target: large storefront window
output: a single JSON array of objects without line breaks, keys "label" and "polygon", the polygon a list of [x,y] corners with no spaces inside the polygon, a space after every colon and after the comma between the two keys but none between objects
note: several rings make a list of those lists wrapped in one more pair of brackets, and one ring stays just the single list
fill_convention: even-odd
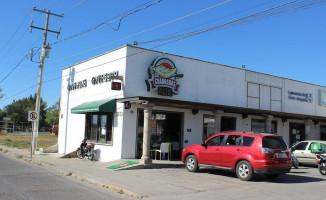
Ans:
[{"label": "large storefront window", "polygon": [[[169,148],[171,155],[171,160],[177,160],[181,159],[181,153],[182,147],[181,143],[182,139],[182,114],[178,113],[162,111],[153,111],[150,122],[150,149],[153,151],[160,148],[161,143],[170,143],[170,148]],[[143,141],[143,134],[144,114],[144,110],[139,110],[138,113],[137,139],[136,152],[136,157],[140,159],[142,155]]]},{"label": "large storefront window", "polygon": [[[265,121],[264,120],[256,119],[252,119],[251,124],[251,129],[253,132],[257,132],[262,133],[266,132],[265,123]],[[277,133],[277,123],[276,121],[272,121],[271,126],[271,133]]]},{"label": "large storefront window", "polygon": [[109,113],[107,114],[87,114],[86,117],[86,138],[92,142],[108,144],[112,144],[113,117],[113,113]]},{"label": "large storefront window", "polygon": [[222,116],[221,121],[221,132],[228,131],[235,131],[236,129],[236,118],[234,117],[230,117]]},{"label": "large storefront window", "polygon": [[306,140],[305,139],[305,126],[304,124],[290,123],[290,146],[294,145],[294,144],[299,142],[300,141]]},{"label": "large storefront window", "polygon": [[213,116],[206,116],[205,114],[204,118],[203,127],[203,141],[210,137],[211,136],[215,134],[215,120]]},{"label": "large storefront window", "polygon": [[320,126],[320,140],[324,140],[325,142],[326,138],[326,126]]}]

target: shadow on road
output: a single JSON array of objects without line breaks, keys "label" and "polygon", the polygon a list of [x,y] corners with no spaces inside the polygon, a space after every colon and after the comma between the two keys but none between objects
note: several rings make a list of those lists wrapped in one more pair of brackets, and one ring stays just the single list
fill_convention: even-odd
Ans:
[{"label": "shadow on road", "polygon": [[[285,175],[281,175],[277,178],[273,179],[268,178],[262,174],[255,174],[253,179],[252,182],[267,182],[274,183],[293,184],[297,184],[315,182],[319,182],[326,181],[326,179],[309,176],[309,172],[299,171],[294,171],[292,170],[291,172]],[[206,173],[214,175],[228,177],[233,178],[237,178],[236,173],[233,171],[227,171],[212,169],[203,169],[198,172],[200,173]]]}]

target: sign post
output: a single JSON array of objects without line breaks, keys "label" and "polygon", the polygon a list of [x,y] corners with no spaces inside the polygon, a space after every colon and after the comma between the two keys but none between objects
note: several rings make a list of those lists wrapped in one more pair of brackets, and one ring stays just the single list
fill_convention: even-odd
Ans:
[{"label": "sign post", "polygon": [[28,121],[31,121],[32,123],[32,127],[31,142],[31,157],[32,159],[32,155],[34,154],[35,141],[35,137],[36,133],[34,131],[34,123],[35,121],[39,121],[39,113],[35,111],[29,111],[28,114]]}]

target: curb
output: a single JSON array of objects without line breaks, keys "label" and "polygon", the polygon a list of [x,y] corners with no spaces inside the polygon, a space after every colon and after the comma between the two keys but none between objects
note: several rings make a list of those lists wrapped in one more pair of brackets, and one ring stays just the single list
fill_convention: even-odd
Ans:
[{"label": "curb", "polygon": [[[118,193],[127,195],[128,196],[138,199],[142,199],[148,197],[148,195],[142,195],[138,193],[129,190],[113,184],[110,184],[95,180],[94,178],[89,177],[86,175],[82,173],[76,172],[77,171],[74,172],[67,170],[62,167],[58,168],[59,167],[52,166],[48,163],[43,161],[41,157],[39,161],[34,160],[28,156],[26,156],[26,152],[18,153],[17,152],[22,150],[11,148],[9,148],[5,146],[0,145],[1,150],[0,153],[4,153],[2,154],[9,157],[15,158],[24,162],[28,162],[37,166],[50,170],[55,173],[74,178],[79,179],[82,181],[102,187],[107,188]],[[45,154],[40,154],[45,156],[47,155]],[[16,151],[16,152],[10,151],[12,150]]]}]

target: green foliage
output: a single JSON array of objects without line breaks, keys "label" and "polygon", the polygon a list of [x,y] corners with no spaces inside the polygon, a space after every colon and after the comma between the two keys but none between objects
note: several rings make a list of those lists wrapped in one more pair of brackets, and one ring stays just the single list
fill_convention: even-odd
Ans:
[{"label": "green foliage", "polygon": [[52,106],[48,109],[47,108],[46,116],[46,120],[45,118],[46,123],[50,126],[54,125],[58,125],[59,121],[60,106],[60,102],[58,102],[60,101],[56,102],[56,104]]},{"label": "green foliage", "polygon": [[[6,112],[8,117],[10,117],[13,122],[15,126],[17,126],[22,122],[27,122],[28,120],[28,111],[31,110],[35,110],[35,104],[36,98],[31,95],[29,97],[25,98],[15,101],[14,100],[12,104],[6,106],[5,109]],[[46,111],[45,112],[46,102],[41,101],[43,100],[41,98],[40,115],[40,122],[39,120],[40,127],[44,127],[45,123]]]},{"label": "green foliage", "polygon": [[0,99],[5,95],[3,94],[2,93],[2,89],[0,87]]}]

